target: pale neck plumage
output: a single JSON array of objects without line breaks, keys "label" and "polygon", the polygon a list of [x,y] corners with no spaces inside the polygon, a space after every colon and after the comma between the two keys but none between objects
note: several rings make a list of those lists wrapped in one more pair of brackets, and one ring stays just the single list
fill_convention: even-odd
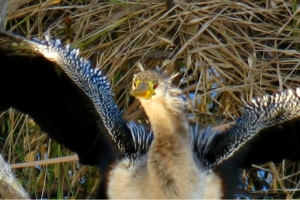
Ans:
[{"label": "pale neck plumage", "polygon": [[[190,137],[188,133],[189,131],[188,120],[185,114],[184,109],[184,104],[183,100],[179,97],[180,91],[176,88],[167,88],[167,94],[163,97],[156,97],[162,94],[155,95],[149,100],[141,100],[141,103],[144,108],[147,115],[150,121],[151,127],[155,136],[156,137],[164,135],[177,134],[186,138]],[[161,91],[157,91],[157,93],[161,93]]]},{"label": "pale neck plumage", "polygon": [[167,88],[169,97],[160,98],[159,91],[157,91],[157,96],[154,95],[150,100],[142,100],[141,102],[149,118],[154,135],[154,140],[150,148],[148,156],[148,169],[150,182],[154,184],[153,187],[157,187],[161,189],[162,194],[161,198],[172,198],[187,197],[187,193],[189,186],[182,184],[182,181],[189,183],[194,183],[198,181],[198,170],[193,159],[192,147],[191,147],[188,121],[184,111],[184,104],[182,99],[178,96],[179,90],[175,88]]},{"label": "pale neck plumage", "polygon": [[183,102],[177,97],[178,98],[175,103],[167,102],[162,99],[155,99],[148,101],[142,101],[142,104],[148,117],[150,121],[151,127],[156,138],[157,137],[163,135],[178,134],[182,136],[188,136],[188,123],[187,118],[183,111]]}]

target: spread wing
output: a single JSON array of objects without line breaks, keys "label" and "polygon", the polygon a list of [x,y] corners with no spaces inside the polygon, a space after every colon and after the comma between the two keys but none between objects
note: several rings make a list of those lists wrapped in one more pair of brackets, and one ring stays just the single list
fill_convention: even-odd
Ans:
[{"label": "spread wing", "polygon": [[[134,142],[138,142],[138,138],[133,138],[140,135],[132,135],[130,128],[140,129],[143,130],[143,126],[133,125],[123,120],[120,112],[114,101],[110,84],[100,70],[91,67],[89,62],[80,57],[78,50],[70,48],[70,46],[63,47],[59,40],[51,40],[46,37],[46,40],[30,40],[11,34],[4,32],[0,32],[0,57],[3,64],[0,67],[0,112],[12,107],[29,115],[41,126],[42,130],[57,141],[78,154],[80,159],[81,163],[85,164],[103,166],[104,168],[116,159],[118,155],[122,154],[135,153],[137,150]],[[34,94],[28,92],[27,88],[33,88]]]}]

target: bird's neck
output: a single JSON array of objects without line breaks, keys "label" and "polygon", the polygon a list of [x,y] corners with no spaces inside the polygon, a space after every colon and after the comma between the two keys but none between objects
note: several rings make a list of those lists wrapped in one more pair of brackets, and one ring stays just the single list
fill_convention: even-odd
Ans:
[{"label": "bird's neck", "polygon": [[154,135],[156,139],[162,138],[171,135],[176,135],[181,136],[183,140],[189,141],[189,125],[187,117],[184,111],[184,104],[183,100],[179,97],[172,97],[170,98],[165,98],[169,100],[167,101],[164,99],[158,99],[154,101],[147,101],[141,102],[149,119]]},{"label": "bird's neck", "polygon": [[[180,196],[178,188],[182,186],[181,183],[183,180],[188,181],[197,177],[198,172],[194,162],[190,138],[188,122],[187,118],[183,111],[184,107],[182,100],[178,97],[175,97],[179,99],[172,99],[177,102],[167,102],[163,101],[159,102],[155,101],[155,104],[151,105],[151,103],[147,102],[142,103],[149,118],[154,135],[154,140],[150,148],[149,153],[148,166],[150,181],[163,190],[163,193],[169,198],[175,198]],[[168,196],[168,194],[174,195],[176,196]]]}]

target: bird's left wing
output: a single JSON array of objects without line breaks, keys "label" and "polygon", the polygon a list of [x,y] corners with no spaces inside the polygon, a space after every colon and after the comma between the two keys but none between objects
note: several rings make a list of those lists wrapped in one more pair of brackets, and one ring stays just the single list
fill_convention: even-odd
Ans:
[{"label": "bird's left wing", "polygon": [[278,162],[284,159],[300,160],[300,133],[299,129],[300,125],[300,87],[294,90],[288,89],[283,92],[272,95],[266,95],[260,98],[253,98],[250,103],[246,103],[242,116],[235,121],[235,124],[231,125],[230,128],[220,131],[214,130],[210,127],[200,132],[194,131],[193,138],[194,148],[199,158],[207,168],[213,168],[223,163],[228,160],[233,160],[234,165],[241,167],[247,167],[253,164],[260,164],[271,161]]}]

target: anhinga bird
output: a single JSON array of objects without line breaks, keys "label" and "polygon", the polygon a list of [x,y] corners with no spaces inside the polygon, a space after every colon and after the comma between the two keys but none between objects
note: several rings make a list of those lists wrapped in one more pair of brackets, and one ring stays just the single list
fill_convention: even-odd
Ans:
[{"label": "anhinga bird", "polygon": [[[100,186],[100,197],[104,198],[108,194],[109,198],[134,197],[143,198],[188,196],[184,191],[168,187],[179,180],[172,176],[177,172],[170,171],[170,177],[164,172],[166,183],[156,179],[160,178],[157,173],[148,178],[148,173],[156,173],[160,169],[155,168],[155,147],[159,147],[159,137],[153,140],[159,133],[159,126],[170,132],[176,131],[175,127],[161,126],[143,103],[150,118],[153,134],[141,125],[134,122],[127,122],[121,117],[121,113],[113,99],[113,94],[109,83],[99,70],[91,67],[89,61],[85,60],[79,56],[79,51],[68,46],[63,47],[59,40],[52,40],[47,36],[45,41],[36,39],[30,40],[5,32],[0,32],[0,57],[3,64],[0,65],[0,112],[12,107],[22,112],[30,115],[48,135],[78,154],[81,164],[98,165],[100,170],[107,175],[106,179],[107,183]],[[244,113],[235,123],[232,127],[223,131],[214,130],[209,127],[200,132],[197,126],[188,125],[184,116],[174,119],[170,118],[165,124],[169,125],[180,119],[181,124],[175,125],[183,130],[177,145],[183,144],[186,146],[178,149],[179,155],[190,164],[187,174],[195,174],[195,179],[206,175],[203,182],[197,183],[192,189],[195,193],[190,197],[209,197],[207,186],[213,176],[219,183],[220,195],[212,197],[233,197],[238,180],[236,168],[247,166],[252,163],[258,164],[270,161],[280,161],[284,159],[300,160],[298,143],[300,139],[293,139],[293,132],[282,132],[288,128],[299,125],[300,106],[299,102],[300,90],[296,89],[283,92],[272,96],[268,95],[254,99],[245,106]],[[182,103],[176,96],[178,90],[173,88],[167,78],[158,75],[145,83],[153,84],[151,90],[147,90],[144,94],[152,94],[155,100],[154,92],[162,96],[167,94],[174,95],[174,100],[169,96],[156,104],[162,108],[162,103],[171,101],[169,108],[173,108],[177,112],[182,112]],[[148,194],[140,193],[144,184],[155,184],[155,181],[167,190],[157,194],[162,196],[152,196],[151,191],[141,191]],[[265,150],[265,141],[269,139],[286,147],[279,150],[277,146],[268,145],[268,150],[278,152],[277,156]],[[158,76],[162,81],[165,90],[159,90]],[[29,94],[27,88],[35,88],[35,95]],[[137,76],[134,84],[145,81]],[[167,164],[166,169],[170,169],[167,160],[157,166]],[[138,181],[149,180],[150,182],[138,185]],[[146,174],[138,179],[136,175]],[[169,150],[168,154],[178,152]],[[191,146],[187,141],[191,139]],[[168,148],[168,144],[161,149]],[[140,190],[133,190],[137,186]],[[192,177],[188,176],[191,180],[195,181]],[[124,192],[124,186],[128,192]],[[255,155],[256,151],[261,153]],[[153,161],[151,165],[146,164]],[[237,158],[247,158],[246,160]],[[181,166],[177,166],[179,171]],[[199,191],[194,191],[200,187]]]}]

